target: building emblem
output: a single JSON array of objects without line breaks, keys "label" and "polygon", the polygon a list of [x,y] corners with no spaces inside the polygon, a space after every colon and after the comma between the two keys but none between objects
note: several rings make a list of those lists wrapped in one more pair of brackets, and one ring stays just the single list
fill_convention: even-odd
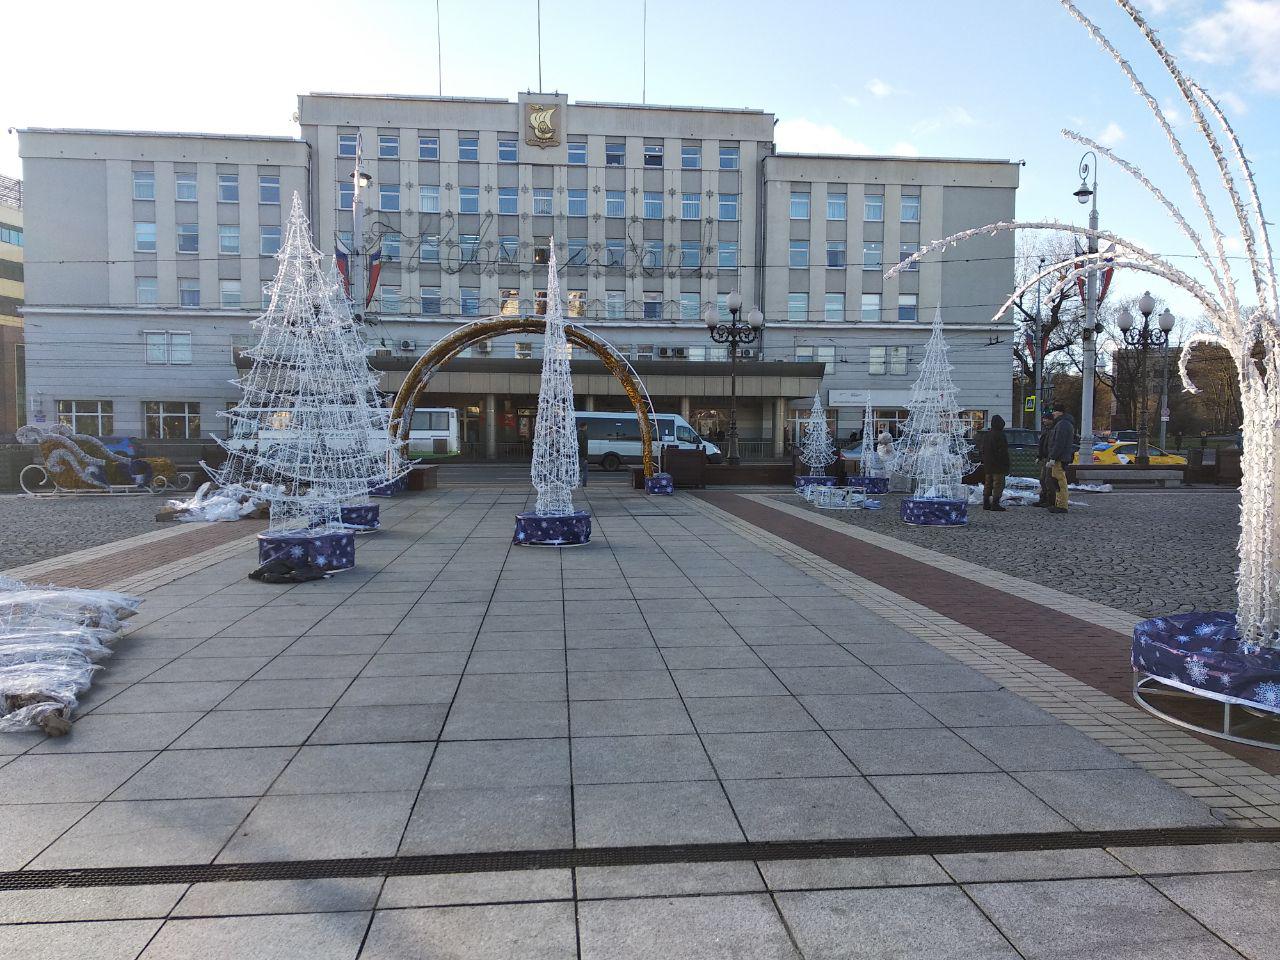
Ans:
[{"label": "building emblem", "polygon": [[528,120],[529,132],[525,142],[531,145],[545,148],[560,145],[560,139],[556,124],[557,120],[555,115],[558,108],[556,105],[548,106],[530,103],[528,107]]}]

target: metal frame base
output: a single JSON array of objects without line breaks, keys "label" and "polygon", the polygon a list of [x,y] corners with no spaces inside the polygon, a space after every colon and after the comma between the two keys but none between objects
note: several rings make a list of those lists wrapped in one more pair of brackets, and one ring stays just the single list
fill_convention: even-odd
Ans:
[{"label": "metal frame base", "polygon": [[[1145,674],[1135,673],[1132,691],[1133,698],[1142,709],[1164,721],[1184,729],[1219,739],[1259,748],[1280,751],[1280,715],[1272,715],[1208,697],[1199,696],[1186,690],[1163,683],[1160,678]],[[1148,696],[1155,695],[1217,704],[1223,708],[1222,729],[1210,729],[1173,716],[1159,709],[1146,700],[1144,694]],[[1248,723],[1270,727],[1278,739],[1271,741],[1258,740],[1233,733],[1232,710],[1236,705],[1250,715],[1251,719]]]}]

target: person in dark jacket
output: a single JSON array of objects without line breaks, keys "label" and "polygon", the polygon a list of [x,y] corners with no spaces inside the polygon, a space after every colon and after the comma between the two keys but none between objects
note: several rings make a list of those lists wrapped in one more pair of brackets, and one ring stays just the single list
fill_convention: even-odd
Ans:
[{"label": "person in dark jacket", "polygon": [[1047,508],[1053,506],[1055,484],[1051,475],[1048,451],[1049,442],[1054,423],[1052,414],[1046,410],[1041,417],[1037,453],[1037,466],[1039,471],[1040,493],[1039,499],[1033,506]]},{"label": "person in dark jacket", "polygon": [[586,487],[589,465],[589,445],[586,422],[578,421],[576,429],[576,437],[578,450],[580,487]]},{"label": "person in dark jacket", "polygon": [[1075,445],[1074,420],[1067,412],[1063,403],[1059,402],[1053,405],[1054,426],[1049,438],[1048,451],[1052,479],[1055,483],[1054,504],[1050,509],[1050,513],[1061,514],[1067,513],[1068,501],[1066,466],[1072,459]]},{"label": "person in dark jacket", "polygon": [[993,417],[981,447],[981,456],[984,469],[984,488],[983,509],[1002,512],[1006,509],[1000,505],[1006,478],[1010,468],[1010,455],[1003,417],[997,414]]}]

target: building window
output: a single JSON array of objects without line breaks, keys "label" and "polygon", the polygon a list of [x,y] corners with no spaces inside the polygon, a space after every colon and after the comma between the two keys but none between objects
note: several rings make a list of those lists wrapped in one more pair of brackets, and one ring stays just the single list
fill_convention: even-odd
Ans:
[{"label": "building window", "polygon": [[355,157],[357,150],[357,134],[338,134],[338,157]]},{"label": "building window", "polygon": [[281,226],[261,226],[260,231],[260,256],[274,256],[279,253],[281,246]]},{"label": "building window", "polygon": [[643,218],[653,220],[661,220],[663,216],[663,196],[661,192],[643,192]]},{"label": "building window", "polygon": [[833,373],[835,364],[835,346],[821,346],[816,348],[815,359],[824,364],[824,375],[828,375]]},{"label": "building window", "polygon": [[700,145],[682,145],[681,150],[681,169],[701,169],[702,150]]},{"label": "building window", "polygon": [[548,294],[546,290],[535,290],[534,305],[534,314],[540,316],[545,316],[547,312],[548,300]]},{"label": "building window", "polygon": [[701,220],[701,194],[695,193],[683,193],[681,201],[681,220]]},{"label": "building window", "polygon": [[479,248],[479,235],[464,235],[459,236],[461,260],[465,263],[472,263],[477,259]]},{"label": "building window", "polygon": [[650,269],[657,269],[663,266],[664,258],[663,241],[655,239],[644,241],[644,249],[643,266]]},{"label": "building window", "polygon": [[221,309],[238,309],[242,306],[241,289],[241,280],[224,279],[219,281],[219,304]]},{"label": "building window", "polygon": [[438,235],[422,235],[419,251],[419,258],[421,263],[439,263],[440,258],[439,251],[439,239]]},{"label": "building window", "polygon": [[401,234],[388,232],[381,235],[380,240],[381,260],[389,262],[398,262],[401,257]]},{"label": "building window", "polygon": [[189,224],[178,224],[176,229],[177,245],[177,253],[199,253],[199,237],[197,224],[191,223]]},{"label": "building window", "polygon": [[192,334],[188,332],[170,331],[168,335],[169,339],[169,363],[176,365],[189,365],[192,361]]},{"label": "building window", "polygon": [[902,195],[900,203],[900,221],[906,223],[917,223],[920,221],[921,199],[919,195]]},{"label": "building window", "polygon": [[352,210],[354,206],[355,187],[353,182],[348,181],[339,181],[337,185],[337,208],[341,210]]},{"label": "building window", "polygon": [[607,143],[605,149],[605,162],[606,166],[625,166],[625,143]]},{"label": "building window", "polygon": [[695,240],[691,241],[681,241],[680,246],[680,267],[686,269],[695,269],[699,267],[701,258],[701,245],[700,241]]},{"label": "building window", "polygon": [[169,354],[168,343],[168,334],[164,331],[148,331],[144,333],[145,357],[146,363],[150,365],[163,365],[168,363]]},{"label": "building window", "polygon": [[612,238],[605,241],[605,264],[609,267],[623,267],[625,264],[625,241],[620,238]]},{"label": "building window", "polygon": [[898,320],[905,322],[914,322],[917,320],[918,308],[918,295],[914,294],[900,294],[898,300]]},{"label": "building window", "polygon": [[845,294],[837,292],[833,293],[828,292],[825,296],[824,305],[824,321],[844,321],[845,299]]},{"label": "building window", "polygon": [[143,408],[145,437],[149,439],[194,439],[200,437],[200,404],[196,402],[170,401],[143,401]]},{"label": "building window", "polygon": [[795,362],[813,362],[815,357],[815,348],[811,345],[796,345],[794,349]]},{"label": "building window", "polygon": [[4,225],[0,224],[0,243],[5,243],[17,246],[23,246],[23,232],[22,228]]},{"label": "building window", "polygon": [[425,213],[440,213],[440,189],[439,185],[422,185],[420,188],[420,212]]},{"label": "building window", "polygon": [[219,255],[238,255],[240,251],[240,229],[238,225],[219,225]]},{"label": "building window", "polygon": [[499,237],[499,256],[502,261],[510,263],[514,263],[517,259],[519,247],[519,240],[518,236],[506,235]]},{"label": "building window", "polygon": [[787,306],[787,320],[792,321],[804,321],[808,319],[808,294],[803,292],[788,293]]},{"label": "building window", "polygon": [[679,316],[682,321],[698,321],[700,317],[700,301],[699,294],[695,292],[681,292],[679,296]]},{"label": "building window", "polygon": [[501,315],[508,316],[515,316],[520,314],[519,290],[514,288],[500,290],[499,303],[499,311]]},{"label": "building window", "polygon": [[479,198],[479,187],[459,187],[459,212],[464,214],[469,213],[480,213]]},{"label": "building window", "polygon": [[827,199],[827,219],[830,221],[843,221],[847,219],[847,195],[843,194],[828,194]]},{"label": "building window", "polygon": [[479,313],[480,299],[480,293],[479,288],[472,288],[464,287],[460,289],[460,303],[462,316],[477,316]]},{"label": "building window", "polygon": [[740,148],[736,146],[721,146],[719,149],[719,168],[722,170],[736,170],[740,168]]},{"label": "building window", "polygon": [[518,163],[518,148],[516,140],[499,139],[498,142],[498,161],[501,163]]},{"label": "building window", "polygon": [[549,216],[553,214],[553,190],[549,188],[535,188],[533,192],[533,214],[536,216]]},{"label": "building window", "polygon": [[587,291],[583,290],[574,290],[572,289],[567,292],[567,316],[571,318],[586,318]]},{"label": "building window", "polygon": [[863,246],[863,270],[878,270],[882,269],[883,261],[883,243],[879,241],[864,241]]},{"label": "building window", "polygon": [[473,162],[478,161],[478,138],[459,138],[458,145],[458,157],[459,161],[468,162]]},{"label": "building window", "polygon": [[184,307],[200,307],[200,289],[198,279],[190,278],[179,279],[179,306]]},{"label": "building window", "polygon": [[181,202],[194,202],[198,200],[196,174],[192,172],[180,172],[175,174],[175,200]]},{"label": "building window", "polygon": [[420,288],[420,298],[422,314],[439,315],[441,312],[441,292],[439,287],[433,286],[425,286]]},{"label": "building window", "polygon": [[645,167],[663,167],[663,145],[659,144],[646,144],[643,149],[643,162]]},{"label": "building window", "polygon": [[884,197],[881,195],[866,195],[864,198],[864,221],[871,222],[882,222],[884,218]]},{"label": "building window", "polygon": [[155,200],[155,176],[154,171],[133,171],[133,200]]},{"label": "building window", "polygon": [[518,214],[518,189],[514,188],[498,188],[498,213],[506,215],[514,215]]},{"label": "building window", "polygon": [[587,144],[584,142],[570,142],[567,146],[567,163],[570,165],[587,165]]},{"label": "building window", "polygon": [[647,292],[643,294],[643,319],[648,320],[656,321],[662,319],[663,308],[662,295],[660,292]]},{"label": "building window", "polygon": [[587,241],[585,237],[579,237],[577,238],[568,238],[566,252],[566,264],[574,266],[584,266],[587,262]]},{"label": "building window", "polygon": [[239,180],[237,174],[218,174],[218,202],[239,203]]},{"label": "building window", "polygon": [[156,252],[156,224],[152,222],[134,222],[135,233],[135,252]]},{"label": "building window", "polygon": [[808,220],[810,217],[810,194],[806,192],[792,191],[790,195],[789,215],[791,220]]},{"label": "building window", "polygon": [[626,204],[624,191],[606,191],[605,215],[609,218],[621,218],[625,217],[625,210]]},{"label": "building window", "polygon": [[58,400],[58,415],[59,423],[70,427],[74,432],[94,436],[108,436],[114,433],[113,424],[113,401],[89,400]]},{"label": "building window", "polygon": [[387,314],[397,314],[401,312],[400,289],[397,285],[379,284],[377,289],[380,311]]},{"label": "building window", "polygon": [[280,177],[276,175],[259,175],[259,200],[260,204],[280,205]]},{"label": "building window", "polygon": [[434,136],[419,136],[419,160],[439,160],[439,138]]},{"label": "building window", "polygon": [[533,243],[533,261],[535,265],[547,265],[550,260],[550,237],[535,237]]},{"label": "building window", "polygon": [[514,355],[516,359],[533,359],[533,346],[532,342],[524,341],[517,341],[514,346]]},{"label": "building window", "polygon": [[572,217],[583,217],[587,216],[587,191],[584,189],[571,189],[567,191],[568,199],[568,215]]},{"label": "building window", "polygon": [[738,255],[739,247],[737,241],[720,241],[718,245],[717,266],[721,269],[737,269],[738,265]]},{"label": "building window", "polygon": [[[900,252],[899,261],[900,263],[915,255],[919,250],[919,244],[912,242],[904,242],[900,244]],[[912,263],[903,269],[906,271],[918,271],[918,261]]]},{"label": "building window", "polygon": [[156,277],[137,277],[135,281],[135,300],[138,305],[154,305],[158,303],[158,282]]},{"label": "building window", "polygon": [[739,194],[729,194],[719,193],[718,212],[719,219],[723,221],[737,221],[739,218]]},{"label": "building window", "polygon": [[394,134],[378,134],[378,157],[381,159],[398,159],[399,155],[399,136]]},{"label": "building window", "polygon": [[885,375],[887,372],[887,347],[883,346],[873,346],[869,348],[869,374],[874,376]]},{"label": "building window", "polygon": [[909,348],[905,346],[895,346],[890,348],[890,354],[889,371],[891,375],[899,376],[906,375],[908,371],[908,366]]},{"label": "building window", "polygon": [[809,241],[805,240],[791,240],[789,243],[789,266],[792,268],[809,268]]},{"label": "building window", "polygon": [[860,319],[864,322],[876,322],[880,320],[881,298],[881,294],[877,293],[865,293],[861,295]]},{"label": "building window", "polygon": [[846,267],[847,263],[846,241],[826,241],[826,266],[830,269],[842,269]]},{"label": "building window", "polygon": [[400,188],[398,184],[379,184],[379,210],[386,212],[398,212],[400,209]]},{"label": "building window", "polygon": [[654,348],[652,344],[636,344],[635,349],[635,356],[637,361],[646,360],[644,361],[652,360],[654,355]]},{"label": "building window", "polygon": [[625,316],[625,295],[623,291],[606,291],[605,296],[605,315],[607,320],[622,320]]},{"label": "building window", "polygon": [[274,285],[272,281],[265,281],[261,283],[261,306],[264,311],[270,307]]}]

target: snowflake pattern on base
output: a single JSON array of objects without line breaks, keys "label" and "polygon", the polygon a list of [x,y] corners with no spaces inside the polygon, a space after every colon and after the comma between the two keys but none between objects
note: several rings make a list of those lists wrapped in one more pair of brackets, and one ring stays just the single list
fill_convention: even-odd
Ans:
[{"label": "snowflake pattern on base", "polygon": [[967,501],[952,499],[913,497],[906,497],[901,502],[901,519],[906,523],[912,525],[941,526],[956,526],[967,525]]},{"label": "snowflake pattern on base", "polygon": [[585,544],[590,540],[592,525],[590,512],[584,510],[560,515],[540,515],[536,511],[517,514],[513,544],[518,545],[553,546],[565,546]]},{"label": "snowflake pattern on base", "polygon": [[260,565],[276,559],[284,560],[291,569],[302,571],[315,570],[326,572],[335,572],[354,568],[355,541],[352,532],[332,531],[317,534],[299,533],[263,533],[258,535],[259,559]]},{"label": "snowflake pattern on base", "polygon": [[669,473],[659,472],[645,479],[645,489],[648,494],[657,495],[674,495],[675,490],[673,476]]}]

